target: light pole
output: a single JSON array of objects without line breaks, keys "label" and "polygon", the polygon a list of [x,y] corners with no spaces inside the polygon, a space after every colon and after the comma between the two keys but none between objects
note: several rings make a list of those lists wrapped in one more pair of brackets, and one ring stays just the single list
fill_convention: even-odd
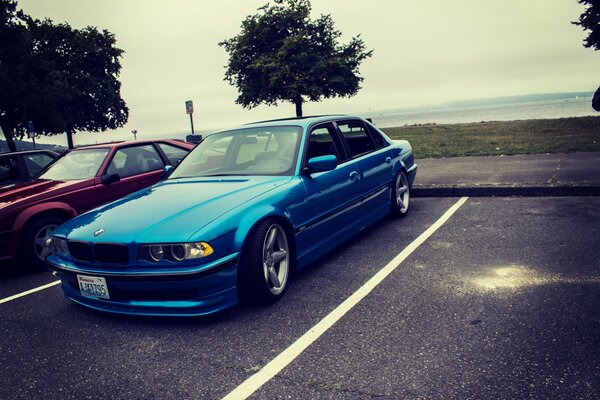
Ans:
[{"label": "light pole", "polygon": [[133,130],[131,130],[131,132],[134,136],[134,140],[137,140],[137,135],[138,131],[135,129]]}]

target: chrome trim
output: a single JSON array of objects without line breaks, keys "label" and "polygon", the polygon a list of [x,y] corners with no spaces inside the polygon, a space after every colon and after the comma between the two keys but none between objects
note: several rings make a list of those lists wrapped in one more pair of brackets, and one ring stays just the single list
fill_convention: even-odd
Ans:
[{"label": "chrome trim", "polygon": [[355,200],[343,206],[337,208],[321,216],[314,219],[310,222],[299,227],[295,231],[295,233],[299,233],[306,230],[311,228],[344,212],[350,209],[362,205],[366,201],[370,200],[380,195],[384,192],[389,189],[389,183],[366,194],[361,196]]},{"label": "chrome trim", "polygon": [[105,271],[91,270],[75,268],[56,264],[47,259],[46,262],[53,268],[73,273],[97,275],[104,276],[146,276],[150,277],[157,276],[181,276],[192,275],[206,272],[231,262],[239,256],[239,253],[235,253],[210,263],[202,265],[193,269],[182,271],[183,270],[168,271],[164,270],[158,271]]}]

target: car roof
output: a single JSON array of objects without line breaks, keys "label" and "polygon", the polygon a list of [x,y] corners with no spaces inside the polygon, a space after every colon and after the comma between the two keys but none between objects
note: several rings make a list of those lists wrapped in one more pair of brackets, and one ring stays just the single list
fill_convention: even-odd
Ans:
[{"label": "car roof", "polygon": [[18,155],[34,154],[41,153],[52,154],[56,156],[57,156],[61,155],[55,151],[47,149],[38,149],[34,150],[27,150],[12,152],[8,152],[0,153],[0,157],[4,157]]},{"label": "car roof", "polygon": [[88,145],[79,146],[72,150],[88,149],[103,148],[111,148],[127,146],[134,144],[148,144],[160,142],[166,143],[173,144],[185,147],[193,148],[194,145],[180,140],[174,139],[146,139],[148,140],[125,141],[119,141]]},{"label": "car roof", "polygon": [[316,123],[330,121],[345,119],[362,119],[359,117],[349,115],[339,114],[334,114],[330,115],[325,115],[309,116],[286,118],[253,122],[242,126],[245,128],[256,126],[269,126],[288,125],[292,125],[301,126],[305,128]]}]

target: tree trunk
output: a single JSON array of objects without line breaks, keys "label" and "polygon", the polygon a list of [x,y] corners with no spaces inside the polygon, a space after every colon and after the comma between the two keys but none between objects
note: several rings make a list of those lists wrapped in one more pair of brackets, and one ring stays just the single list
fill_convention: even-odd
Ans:
[{"label": "tree trunk", "polygon": [[294,102],[296,110],[296,115],[297,117],[301,117],[303,116],[302,111],[302,105],[303,101],[301,97],[300,97],[296,99],[295,100]]},{"label": "tree trunk", "polygon": [[67,135],[67,142],[69,150],[74,148],[73,141],[73,133],[74,133],[72,129],[67,129],[66,133]]},{"label": "tree trunk", "polygon": [[13,152],[17,151],[16,145],[14,141],[13,134],[13,130],[11,127],[5,126],[3,127],[7,130],[1,129],[4,134],[9,151]]}]

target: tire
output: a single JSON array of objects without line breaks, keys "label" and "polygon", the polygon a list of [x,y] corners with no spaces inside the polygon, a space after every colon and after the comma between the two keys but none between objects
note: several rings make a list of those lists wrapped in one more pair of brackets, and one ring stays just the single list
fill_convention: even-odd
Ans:
[{"label": "tire", "polygon": [[64,222],[64,218],[57,216],[46,216],[37,220],[31,225],[26,230],[21,243],[19,256],[22,262],[25,263],[25,268],[29,270],[42,270],[46,269],[45,261],[45,257],[49,254],[45,245],[45,241],[49,238],[51,233],[56,227]]},{"label": "tire", "polygon": [[238,292],[240,299],[243,303],[268,304],[278,300],[283,296],[291,272],[292,256],[286,231],[278,222],[272,219],[267,219],[259,224],[252,232],[242,252],[240,260],[238,275]]},{"label": "tire", "polygon": [[393,218],[402,218],[408,214],[410,201],[410,188],[408,179],[406,174],[404,171],[400,171],[396,176],[392,185],[391,198],[391,209],[390,213]]}]

